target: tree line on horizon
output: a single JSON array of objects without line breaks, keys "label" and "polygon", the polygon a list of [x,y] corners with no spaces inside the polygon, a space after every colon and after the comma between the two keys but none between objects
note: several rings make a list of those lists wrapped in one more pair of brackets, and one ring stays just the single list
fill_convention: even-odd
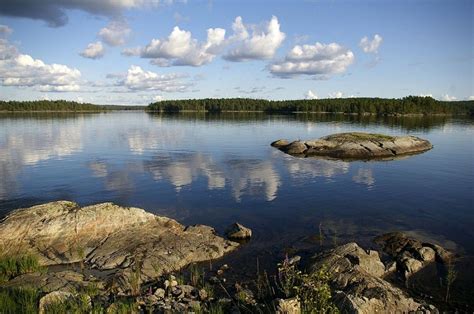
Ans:
[{"label": "tree line on horizon", "polygon": [[79,103],[74,101],[58,100],[37,100],[35,101],[0,101],[0,111],[8,111],[12,112],[17,111],[53,111],[57,112],[62,111],[68,112],[83,111],[101,111],[106,110],[106,106],[101,106],[88,103]]},{"label": "tree line on horizon", "polygon": [[241,98],[233,98],[217,99],[213,98],[199,99],[173,100],[167,100],[151,103],[148,107],[148,111],[169,112],[192,111],[214,112],[237,111],[260,111],[270,113],[281,113],[304,112],[370,114],[385,115],[408,114],[447,114],[474,115],[474,101],[439,101],[431,97],[413,96],[408,96],[400,99],[372,98],[348,98],[326,99],[282,100],[272,100]]},{"label": "tree line on horizon", "polygon": [[272,113],[310,112],[331,113],[371,114],[382,115],[413,114],[435,114],[474,115],[474,101],[442,101],[436,100],[431,97],[409,96],[399,99],[371,98],[350,98],[299,100],[272,100],[241,98],[230,98],[218,99],[214,98],[178,100],[167,100],[151,103],[148,107],[138,106],[124,106],[96,105],[89,103],[79,103],[74,101],[58,100],[12,101],[0,101],[0,112],[31,111],[82,112],[94,112],[110,110],[136,110],[145,109],[152,112],[176,112],[185,111],[208,112],[241,112],[250,111]]}]

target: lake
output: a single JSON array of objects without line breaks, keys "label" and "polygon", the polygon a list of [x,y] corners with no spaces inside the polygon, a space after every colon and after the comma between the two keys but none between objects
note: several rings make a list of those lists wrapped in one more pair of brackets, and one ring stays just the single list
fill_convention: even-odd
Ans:
[{"label": "lake", "polygon": [[[143,208],[151,212],[172,217],[185,224],[209,224],[222,233],[231,222],[237,221],[253,229],[254,237],[234,257],[247,264],[254,264],[257,257],[271,261],[281,258],[286,252],[311,251],[353,240],[367,247],[373,247],[372,238],[384,232],[399,230],[439,243],[464,255],[474,255],[474,165],[473,158],[474,120],[466,118],[434,117],[386,117],[303,114],[291,115],[267,115],[259,113],[227,113],[219,114],[187,113],[171,115],[150,114],[143,112],[111,112],[96,114],[62,114],[58,113],[0,114],[0,216],[7,214],[10,210],[55,200],[71,200],[83,205],[106,202]],[[395,135],[411,134],[430,140],[435,147],[426,153],[391,161],[353,162],[291,157],[270,146],[270,142],[280,138],[295,139],[311,139],[334,133],[349,131],[374,132]]]}]

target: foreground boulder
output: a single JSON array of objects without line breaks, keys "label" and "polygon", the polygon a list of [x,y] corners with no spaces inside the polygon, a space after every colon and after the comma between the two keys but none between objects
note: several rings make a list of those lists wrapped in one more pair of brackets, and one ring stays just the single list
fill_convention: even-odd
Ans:
[{"label": "foreground boulder", "polygon": [[411,298],[404,292],[387,281],[383,279],[385,272],[385,266],[381,261],[378,252],[374,251],[366,251],[360,247],[355,243],[349,243],[315,256],[312,266],[312,271],[316,271],[325,265],[328,269],[329,273],[333,275],[331,285],[335,292],[334,301],[338,308],[344,313],[407,313],[425,309],[422,305]]},{"label": "foreground boulder", "polygon": [[413,136],[391,136],[376,134],[356,132],[350,133],[343,133],[331,135],[314,140],[306,141],[296,141],[289,143],[285,140],[279,140],[270,144],[288,154],[305,157],[312,156],[318,156],[342,159],[381,159],[419,153],[429,150],[433,147],[429,141]]},{"label": "foreground boulder", "polygon": [[37,256],[42,265],[57,265],[75,263],[82,263],[86,269],[96,269],[103,272],[107,282],[121,287],[125,290],[131,289],[131,281],[142,282],[157,278],[163,274],[177,270],[191,263],[218,258],[238,247],[237,243],[219,237],[211,227],[199,225],[185,227],[173,219],[154,215],[138,208],[117,206],[111,203],[105,203],[81,208],[75,202],[59,201],[14,211],[0,223],[0,247],[5,254],[16,254],[26,252]]}]

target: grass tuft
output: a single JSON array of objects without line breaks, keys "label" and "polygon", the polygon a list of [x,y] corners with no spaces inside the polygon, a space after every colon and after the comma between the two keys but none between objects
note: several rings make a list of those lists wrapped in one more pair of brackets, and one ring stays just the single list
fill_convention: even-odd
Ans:
[{"label": "grass tuft", "polygon": [[0,288],[0,313],[5,314],[14,314],[19,313],[30,314],[37,313],[38,311],[39,292],[35,289],[25,288]]},{"label": "grass tuft", "polygon": [[13,278],[23,274],[35,272],[41,272],[46,271],[44,267],[40,265],[37,257],[31,254],[20,254],[16,255],[6,255],[0,256],[0,283],[8,281]]}]

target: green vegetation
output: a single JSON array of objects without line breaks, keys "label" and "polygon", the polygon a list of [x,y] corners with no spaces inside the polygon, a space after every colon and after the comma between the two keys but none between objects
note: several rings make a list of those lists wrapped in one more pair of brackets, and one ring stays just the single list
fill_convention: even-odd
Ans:
[{"label": "green vegetation", "polygon": [[446,284],[446,289],[445,302],[448,303],[450,296],[451,287],[457,277],[457,271],[455,271],[455,268],[454,263],[451,258],[447,261],[446,270],[447,271],[445,280]]},{"label": "green vegetation", "polygon": [[66,300],[55,302],[45,305],[44,310],[44,314],[59,314],[68,313],[75,314],[90,313],[91,307],[90,298],[84,294],[80,294],[79,296],[67,298]]},{"label": "green vegetation", "polygon": [[189,268],[190,280],[191,285],[195,286],[196,287],[202,287],[204,284],[204,270],[196,264],[191,264]]},{"label": "green vegetation", "polygon": [[300,283],[296,288],[296,294],[301,301],[302,311],[304,313],[337,313],[339,312],[336,306],[331,302],[331,290],[329,284],[331,277],[325,266],[320,269],[308,274],[302,274],[300,278]]},{"label": "green vegetation", "polygon": [[52,101],[48,100],[39,100],[37,101],[0,101],[0,111],[16,112],[33,111],[42,111],[65,112],[96,112],[105,110],[105,107],[91,104],[87,103],[78,103],[73,101],[57,100]]},{"label": "green vegetation", "polygon": [[316,99],[312,100],[294,100],[274,101],[259,99],[233,98],[225,99],[199,99],[177,100],[167,100],[153,103],[148,106],[148,111],[169,112],[192,111],[209,112],[240,111],[259,111],[271,113],[310,112],[342,113],[388,115],[407,114],[460,114],[458,115],[474,114],[474,101],[463,101],[449,102],[439,101],[429,97],[408,96],[401,99],[367,98]]},{"label": "green vegetation", "polygon": [[34,289],[24,288],[4,288],[0,287],[0,313],[5,314],[14,314],[19,313],[30,314],[37,313],[39,295],[38,291]]},{"label": "green vegetation", "polygon": [[217,303],[213,303],[215,304],[211,304],[208,310],[208,313],[211,314],[223,314],[225,313],[224,309],[221,304]]},{"label": "green vegetation", "polygon": [[331,278],[330,274],[324,265],[321,269],[308,273],[304,273],[299,270],[294,262],[286,258],[283,262],[278,265],[278,274],[275,281],[277,288],[283,293],[286,298],[297,297],[301,304],[302,313],[338,313],[338,309],[332,301],[331,289],[329,285]]},{"label": "green vegetation", "polygon": [[6,255],[0,256],[0,283],[5,282],[19,275],[27,273],[40,271],[40,272],[44,271],[44,267],[39,264],[37,257],[31,254],[18,254],[14,255]]},{"label": "green vegetation", "polygon": [[344,133],[336,134],[325,137],[327,140],[344,141],[359,141],[363,140],[370,141],[376,141],[391,140],[394,138],[391,136],[380,134],[368,133],[352,132],[350,133]]},{"label": "green vegetation", "polygon": [[140,310],[138,305],[135,301],[131,300],[122,300],[114,303],[108,308],[107,313],[120,314],[131,314],[140,313]]}]

